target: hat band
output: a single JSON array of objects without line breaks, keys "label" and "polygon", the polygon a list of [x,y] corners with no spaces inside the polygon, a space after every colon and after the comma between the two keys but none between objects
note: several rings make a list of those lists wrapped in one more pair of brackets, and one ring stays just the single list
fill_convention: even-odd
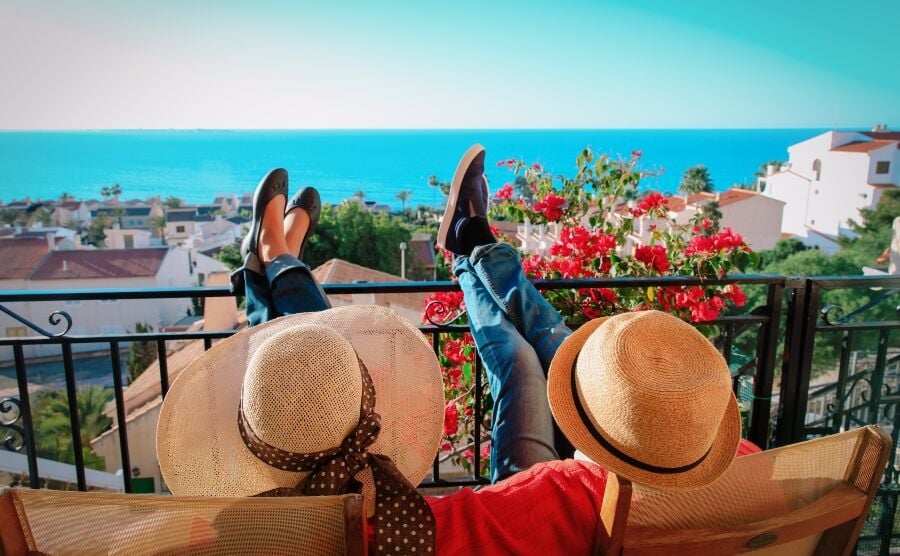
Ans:
[{"label": "hat band", "polygon": [[573,361],[571,372],[571,392],[575,408],[583,424],[595,440],[607,451],[618,459],[636,468],[646,471],[661,474],[673,474],[682,473],[693,469],[702,463],[712,450],[712,446],[698,459],[690,464],[678,467],[665,467],[653,465],[630,456],[618,449],[601,434],[592,423],[580,400],[576,383],[576,366],[580,353]]},{"label": "hat band", "polygon": [[[310,471],[294,488],[277,488],[255,495],[260,496],[337,495],[361,491],[363,485],[353,477],[365,469],[370,469],[376,484],[376,554],[381,555],[404,551],[411,545],[416,546],[424,553],[433,553],[436,535],[433,514],[428,504],[388,456],[368,452],[368,447],[376,440],[381,429],[381,416],[374,411],[376,393],[371,376],[362,361],[358,360],[362,381],[362,392],[358,425],[344,439],[340,446],[315,453],[299,453],[282,450],[267,443],[256,435],[243,412],[243,403],[239,404],[237,425],[245,445],[257,458],[273,467],[288,471]],[[403,512],[402,527],[391,518],[388,508],[401,508],[396,513]]]}]

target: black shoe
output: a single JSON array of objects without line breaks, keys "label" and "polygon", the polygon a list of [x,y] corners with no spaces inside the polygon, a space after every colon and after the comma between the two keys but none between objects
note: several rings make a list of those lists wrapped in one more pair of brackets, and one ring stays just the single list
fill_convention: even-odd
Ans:
[{"label": "black shoe", "polygon": [[305,236],[301,243],[297,257],[302,260],[308,239],[312,236],[318,224],[321,212],[321,201],[319,192],[313,187],[307,186],[302,189],[288,202],[285,212],[285,217],[292,210],[296,208],[300,208],[306,211],[309,217],[309,226]]},{"label": "black shoe", "polygon": [[[245,265],[237,270],[231,275],[232,289],[233,293],[242,294],[245,288],[243,273],[244,268],[248,266],[248,258],[258,258],[257,254],[259,235],[262,229],[262,221],[266,206],[273,199],[279,196],[287,197],[288,187],[288,172],[280,167],[270,171],[260,182],[255,191],[253,201],[253,211],[250,228],[242,243],[240,253]],[[261,266],[256,260],[250,266],[257,268]]]},{"label": "black shoe", "polygon": [[458,255],[469,255],[474,245],[494,242],[493,237],[490,233],[487,218],[488,191],[484,173],[485,148],[477,143],[469,148],[462,158],[454,174],[445,210],[437,238],[437,245]]}]

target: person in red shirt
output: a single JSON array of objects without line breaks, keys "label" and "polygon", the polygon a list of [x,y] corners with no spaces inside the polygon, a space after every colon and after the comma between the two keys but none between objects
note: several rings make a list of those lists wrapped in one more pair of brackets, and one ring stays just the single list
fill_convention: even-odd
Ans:
[{"label": "person in red shirt", "polygon": [[[436,526],[436,548],[442,553],[584,553],[592,551],[608,471],[647,485],[663,488],[693,488],[709,483],[725,471],[736,453],[748,453],[759,449],[739,439],[740,423],[727,366],[713,346],[692,327],[666,314],[650,311],[594,320],[573,333],[525,277],[516,250],[493,239],[487,219],[488,190],[484,176],[484,149],[476,144],[464,156],[454,176],[438,239],[439,245],[458,255],[453,268],[465,297],[472,333],[487,370],[494,402],[491,479],[497,484],[475,491],[468,488],[447,497],[426,499]],[[298,256],[318,217],[318,195],[306,188],[291,203],[286,202],[287,177],[277,170],[263,179],[254,202],[254,219],[243,249],[246,264],[235,274],[235,288],[246,288],[248,317],[253,326],[280,316],[326,310],[330,304]],[[572,454],[574,446],[593,462],[560,458]],[[375,521],[373,545],[379,553],[381,528]]]}]

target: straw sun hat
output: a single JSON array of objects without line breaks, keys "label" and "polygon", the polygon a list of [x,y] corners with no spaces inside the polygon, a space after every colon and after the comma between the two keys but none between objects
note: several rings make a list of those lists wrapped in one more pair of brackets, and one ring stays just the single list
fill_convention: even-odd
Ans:
[{"label": "straw sun hat", "polygon": [[[374,412],[380,415],[381,428],[367,453],[388,456],[411,485],[418,485],[429,470],[439,446],[443,421],[443,391],[439,365],[428,342],[414,326],[391,310],[375,306],[347,306],[319,312],[286,316],[246,330],[218,343],[191,364],[175,380],[162,405],[157,432],[157,455],[165,482],[175,495],[251,496],[277,489],[294,489],[310,472],[279,469],[278,453],[313,454],[339,447],[362,426],[361,407],[371,398],[366,376],[374,385]],[[370,468],[357,473],[372,514],[374,483]],[[258,457],[242,436],[244,426],[266,445]]]},{"label": "straw sun hat", "polygon": [[690,325],[668,314],[656,311],[642,311],[593,320],[581,327],[563,342],[552,361],[548,376],[548,393],[551,410],[561,429],[577,449],[608,470],[641,484],[659,488],[695,488],[713,481],[727,469],[735,456],[741,433],[741,420],[736,400],[731,390],[730,374],[724,358],[706,338]]}]

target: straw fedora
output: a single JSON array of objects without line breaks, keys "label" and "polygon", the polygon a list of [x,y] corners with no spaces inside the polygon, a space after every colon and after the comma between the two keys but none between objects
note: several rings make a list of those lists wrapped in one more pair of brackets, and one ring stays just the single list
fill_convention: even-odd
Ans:
[{"label": "straw fedora", "polygon": [[[164,480],[174,495],[252,496],[277,489],[293,488],[310,473],[276,468],[248,448],[238,422],[239,413],[262,442],[286,452],[308,454],[338,447],[360,420],[365,382],[360,372],[363,366],[375,387],[375,412],[381,416],[381,430],[367,452],[389,457],[410,484],[417,485],[428,472],[439,447],[443,421],[443,388],[438,362],[427,340],[412,324],[389,309],[376,306],[349,306],[283,317],[240,332],[214,346],[188,366],[173,383],[162,406],[157,431],[157,455]],[[365,469],[356,476],[362,483],[371,515],[374,488],[371,470]]]},{"label": "straw fedora", "polygon": [[560,428],[578,450],[609,470],[643,485],[660,488],[695,488],[713,481],[727,469],[735,456],[741,434],[741,421],[737,403],[731,389],[730,373],[723,357],[705,337],[690,325],[668,314],[656,311],[642,311],[595,319],[581,327],[563,342],[552,361],[548,375],[548,394],[551,411]]}]

